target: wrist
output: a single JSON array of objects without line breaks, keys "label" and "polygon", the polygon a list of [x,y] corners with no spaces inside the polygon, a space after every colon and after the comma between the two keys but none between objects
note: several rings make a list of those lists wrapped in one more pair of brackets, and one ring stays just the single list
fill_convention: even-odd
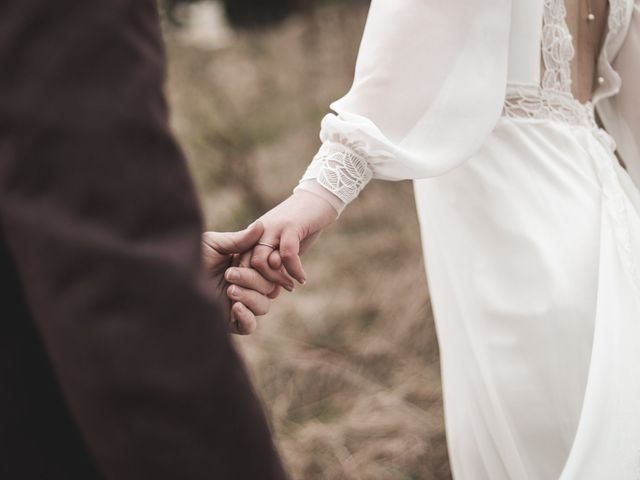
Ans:
[{"label": "wrist", "polygon": [[336,212],[339,217],[346,206],[346,203],[325,187],[320,184],[317,179],[313,179],[304,180],[299,183],[294,190],[294,192],[301,191],[306,191],[319,197],[328,202]]},{"label": "wrist", "polygon": [[317,215],[321,222],[326,224],[330,223],[338,218],[339,212],[329,200],[321,193],[310,191],[304,188],[296,188],[290,198],[294,202],[299,205],[303,205],[305,209],[307,209]]}]

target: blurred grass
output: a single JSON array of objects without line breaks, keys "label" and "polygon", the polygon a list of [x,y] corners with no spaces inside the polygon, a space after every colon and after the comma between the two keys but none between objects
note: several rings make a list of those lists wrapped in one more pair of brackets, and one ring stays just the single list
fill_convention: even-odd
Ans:
[{"label": "blurred grass", "polygon": [[[267,409],[279,447],[294,480],[371,480],[450,479],[443,425],[437,345],[421,255],[418,227],[410,184],[373,182],[304,258],[309,284],[279,299],[254,336],[237,339]],[[191,163],[209,229],[237,230],[288,195],[319,146],[318,128],[330,102],[346,92],[351,83],[355,58],[367,7],[358,2],[347,5],[326,5],[305,16],[292,18],[275,30],[237,34],[226,49],[205,52],[181,43],[176,35],[168,30],[169,92],[174,127]]]}]

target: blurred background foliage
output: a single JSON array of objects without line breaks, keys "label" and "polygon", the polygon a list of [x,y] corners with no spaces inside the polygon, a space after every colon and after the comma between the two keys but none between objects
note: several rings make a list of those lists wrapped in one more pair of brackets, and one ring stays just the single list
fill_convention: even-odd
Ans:
[{"label": "blurred background foliage", "polygon": [[[262,319],[256,335],[236,339],[265,404],[277,442],[294,480],[405,480],[450,478],[444,433],[437,345],[421,254],[411,183],[373,182],[304,258],[309,284],[279,298],[269,315]],[[165,28],[169,61],[169,95],[174,129],[186,151],[201,198],[208,228],[220,230],[240,229],[289,194],[319,146],[318,127],[331,102],[344,94],[351,84],[356,54],[369,3],[364,0],[234,0],[191,3],[165,0]]]},{"label": "blurred background foliage", "polygon": [[[368,0],[219,0],[226,15],[227,20],[232,27],[238,29],[256,29],[273,27],[295,13],[308,12],[320,6],[330,3],[368,3]],[[162,0],[163,7],[169,18],[175,23],[180,23],[174,12],[179,6],[202,2],[202,0]]]}]

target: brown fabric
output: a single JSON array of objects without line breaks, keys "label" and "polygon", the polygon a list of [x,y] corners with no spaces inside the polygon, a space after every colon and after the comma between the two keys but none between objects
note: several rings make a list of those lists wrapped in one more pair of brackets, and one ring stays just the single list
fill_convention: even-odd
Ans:
[{"label": "brown fabric", "polygon": [[0,5],[0,479],[94,480],[284,479],[261,409],[228,336],[225,319],[203,289],[200,270],[200,219],[192,185],[181,154],[169,132],[162,89],[164,61],[154,0],[1,0]]}]

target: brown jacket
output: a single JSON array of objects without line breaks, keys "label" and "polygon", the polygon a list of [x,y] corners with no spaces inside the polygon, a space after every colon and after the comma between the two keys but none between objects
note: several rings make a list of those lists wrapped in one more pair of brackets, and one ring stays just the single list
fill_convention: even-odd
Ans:
[{"label": "brown jacket", "polygon": [[0,0],[0,480],[166,480],[265,480],[285,478],[261,410],[240,361],[231,344],[224,319],[203,287],[200,262],[201,222],[193,188],[181,153],[169,131],[162,87],[165,67],[155,1],[149,0]]}]

